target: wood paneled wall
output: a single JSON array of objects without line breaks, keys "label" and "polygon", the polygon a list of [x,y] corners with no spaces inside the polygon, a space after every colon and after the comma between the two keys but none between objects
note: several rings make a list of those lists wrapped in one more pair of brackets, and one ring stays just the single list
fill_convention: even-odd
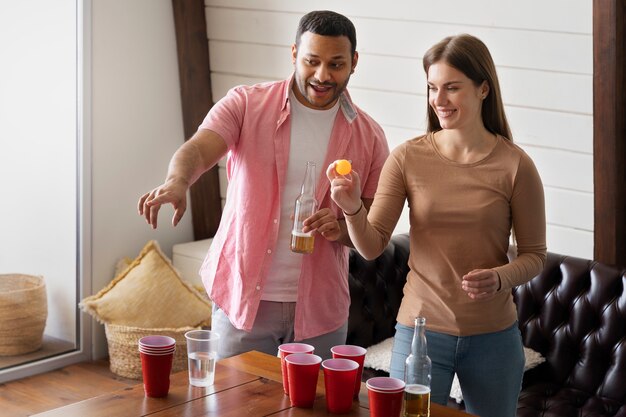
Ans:
[{"label": "wood paneled wall", "polygon": [[[465,32],[479,36],[489,47],[497,65],[508,117],[511,123],[515,140],[534,160],[543,179],[546,196],[549,250],[589,258],[594,257],[594,191],[598,191],[598,170],[594,171],[593,57],[594,49],[592,11],[611,3],[615,8],[616,0],[556,0],[546,3],[540,0],[521,2],[496,2],[485,0],[470,3],[458,0],[443,3],[431,1],[419,3],[408,0],[395,1],[393,7],[385,7],[376,1],[348,0],[340,3],[324,0],[315,4],[316,9],[333,9],[350,17],[357,28],[360,61],[349,87],[355,102],[382,124],[392,147],[423,132],[425,128],[425,81],[420,58],[427,48],[447,35]],[[291,74],[290,48],[299,18],[312,8],[308,3],[285,0],[205,0],[206,19],[211,65],[212,99],[217,102],[232,86],[284,78]],[[221,197],[225,197],[226,182],[223,165],[220,169]],[[399,224],[399,231],[408,230],[408,224]],[[614,181],[613,192],[620,185]]]},{"label": "wood paneled wall", "polygon": [[[544,181],[548,224],[548,243],[550,250],[588,257],[593,257],[593,197],[592,36],[591,3],[586,0],[557,0],[546,3],[539,0],[524,2],[494,2],[490,0],[435,2],[394,1],[392,8],[373,0],[348,0],[339,2],[327,0],[316,3],[315,8],[336,10],[352,19],[356,26],[360,61],[348,88],[356,103],[382,124],[392,148],[424,131],[426,115],[425,78],[421,63],[422,54],[433,44],[449,34],[467,32],[482,38],[490,49],[497,64],[506,107],[516,142],[526,150],[536,163]],[[284,0],[269,0],[254,2],[243,0],[206,0],[207,24],[214,100],[219,100],[231,86],[289,77],[292,70],[289,50],[299,18],[313,7],[307,3]],[[408,222],[405,216],[395,231],[408,231]]]}]

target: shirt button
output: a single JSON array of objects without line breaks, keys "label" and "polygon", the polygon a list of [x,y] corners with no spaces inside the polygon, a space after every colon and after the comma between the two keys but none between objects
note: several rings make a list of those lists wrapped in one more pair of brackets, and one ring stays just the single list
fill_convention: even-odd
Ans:
[{"label": "shirt button", "polygon": [[276,224],[278,223],[278,219],[274,219],[273,221],[275,225]]},{"label": "shirt button", "polygon": [[271,254],[272,250],[271,252],[271,249],[268,249],[267,252],[269,254]]},{"label": "shirt button", "polygon": [[256,286],[256,290],[260,290],[262,288],[260,286]]}]

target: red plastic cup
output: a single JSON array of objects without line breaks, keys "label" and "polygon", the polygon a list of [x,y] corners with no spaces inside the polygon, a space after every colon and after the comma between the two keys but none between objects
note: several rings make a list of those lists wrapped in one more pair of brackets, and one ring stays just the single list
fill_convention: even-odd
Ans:
[{"label": "red plastic cup", "polygon": [[139,352],[151,355],[164,355],[171,354],[175,352],[175,348],[165,351],[154,351],[148,350],[141,348],[139,348]]},{"label": "red plastic cup", "polygon": [[168,336],[158,335],[149,335],[151,336],[146,336],[139,339],[138,344],[139,348],[146,348],[158,350],[167,349],[174,347],[176,342],[174,338]]},{"label": "red plastic cup", "polygon": [[367,380],[366,383],[370,408],[370,413],[371,417],[399,417],[402,410],[402,406],[405,384],[402,380],[390,377],[375,377]]},{"label": "red plastic cup", "polygon": [[140,353],[141,352],[149,354],[162,354],[171,353],[175,351],[176,350],[176,346],[175,345],[171,347],[162,349],[160,348],[153,348],[145,347],[141,345],[139,345],[138,349]]},{"label": "red plastic cup", "polygon": [[351,345],[339,345],[331,348],[332,358],[338,358],[349,359],[357,362],[359,366],[356,379],[353,397],[358,398],[361,386],[361,380],[363,368],[365,357],[367,350],[361,346]]},{"label": "red plastic cup", "polygon": [[326,405],[328,412],[333,413],[340,414],[349,412],[352,407],[354,387],[359,367],[358,363],[349,359],[327,359],[321,363],[323,369],[325,382]]},{"label": "red plastic cup", "polygon": [[174,353],[156,354],[151,354],[140,352],[142,367],[142,372],[145,395],[149,397],[163,397],[168,395],[170,384],[170,374],[172,367]]},{"label": "red plastic cup", "polygon": [[289,387],[287,370],[286,366],[285,357],[290,354],[301,353],[309,354],[313,354],[314,350],[314,347],[308,344],[298,343],[286,343],[288,344],[283,344],[278,347],[281,360],[281,367],[282,377],[283,383],[284,393],[289,396]]},{"label": "red plastic cup", "polygon": [[291,405],[295,407],[304,408],[309,408],[313,407],[315,397],[321,359],[318,355],[304,353],[288,354],[285,359],[287,370]]}]

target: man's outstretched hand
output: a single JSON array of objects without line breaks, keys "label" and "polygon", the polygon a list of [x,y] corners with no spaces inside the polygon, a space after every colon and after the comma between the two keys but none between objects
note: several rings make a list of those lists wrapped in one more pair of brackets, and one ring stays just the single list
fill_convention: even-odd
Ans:
[{"label": "man's outstretched hand", "polygon": [[174,214],[172,220],[172,225],[176,226],[185,213],[187,205],[186,196],[189,185],[185,182],[181,180],[167,180],[164,184],[141,196],[138,202],[138,214],[144,216],[147,222],[153,229],[157,229],[157,224],[158,212],[163,204],[171,204],[174,208]]}]

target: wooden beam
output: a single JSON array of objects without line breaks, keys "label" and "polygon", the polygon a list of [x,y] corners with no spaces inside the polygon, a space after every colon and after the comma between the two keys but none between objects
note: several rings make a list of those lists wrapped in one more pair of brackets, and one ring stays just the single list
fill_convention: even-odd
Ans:
[{"label": "wooden beam", "polygon": [[[212,97],[208,43],[205,9],[203,0],[172,0],[174,16],[178,57],[185,141],[193,135],[213,104]],[[221,201],[219,185],[218,167],[216,166],[202,176],[191,188],[191,210],[194,234],[196,240],[214,237],[221,217]]]},{"label": "wooden beam", "polygon": [[626,265],[626,85],[625,40],[626,0],[593,0],[593,48],[594,62],[593,73],[594,171],[594,258],[599,261],[611,264]]},{"label": "wooden beam", "polygon": [[594,67],[593,85],[594,93],[594,251],[594,258],[599,261],[612,264],[626,265],[626,92],[625,33],[626,5],[624,0],[593,0],[593,33]]}]

